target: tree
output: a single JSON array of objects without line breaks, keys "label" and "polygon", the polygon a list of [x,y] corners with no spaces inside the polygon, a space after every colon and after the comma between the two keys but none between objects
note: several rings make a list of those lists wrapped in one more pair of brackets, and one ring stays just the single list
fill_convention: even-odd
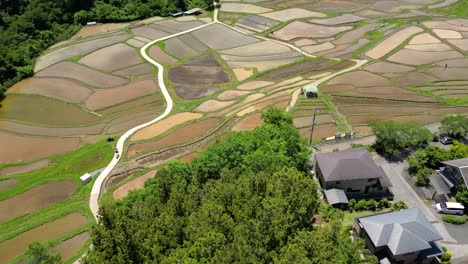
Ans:
[{"label": "tree", "polygon": [[62,262],[61,257],[59,253],[51,253],[50,251],[50,247],[47,247],[47,246],[36,241],[28,245],[28,249],[25,254],[25,256],[23,260],[24,262],[22,263],[31,264],[57,264]]},{"label": "tree", "polygon": [[447,134],[452,136],[456,138],[463,137],[468,133],[468,119],[464,116],[460,115],[456,115],[454,116],[450,116],[445,118],[441,121],[441,125],[439,129],[442,134]]},{"label": "tree", "polygon": [[413,150],[416,148],[424,146],[432,137],[432,135],[429,130],[414,123],[399,123],[392,121],[385,121],[385,122],[372,123],[372,129],[377,138],[374,145],[377,152],[382,154],[387,157],[393,159],[398,159],[402,151],[406,149]]}]

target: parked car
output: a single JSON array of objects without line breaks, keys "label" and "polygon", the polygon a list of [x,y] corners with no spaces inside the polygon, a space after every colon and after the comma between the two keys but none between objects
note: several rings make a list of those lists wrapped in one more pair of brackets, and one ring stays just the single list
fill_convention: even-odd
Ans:
[{"label": "parked car", "polygon": [[451,214],[458,215],[463,215],[464,213],[464,207],[461,203],[453,202],[446,202],[442,203],[437,203],[435,206],[435,208],[437,213]]},{"label": "parked car", "polygon": [[452,138],[448,136],[444,136],[440,138],[440,142],[445,145],[452,144],[453,142],[453,138]]}]

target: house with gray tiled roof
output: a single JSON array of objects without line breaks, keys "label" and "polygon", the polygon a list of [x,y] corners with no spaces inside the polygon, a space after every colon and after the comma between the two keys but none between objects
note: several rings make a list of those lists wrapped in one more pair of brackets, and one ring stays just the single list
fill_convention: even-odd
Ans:
[{"label": "house with gray tiled roof", "polygon": [[[348,199],[357,198],[392,198],[392,193],[388,190],[391,184],[387,176],[381,167],[376,164],[372,158],[371,154],[364,148],[355,148],[342,151],[327,153],[319,153],[315,154],[315,161],[314,172],[324,190],[328,200],[335,200],[336,197],[343,197],[344,194]],[[326,194],[331,194],[329,198]]]},{"label": "house with gray tiled roof", "polygon": [[437,256],[441,256],[443,252],[436,242],[443,238],[418,208],[413,208],[394,212],[385,213],[356,218],[353,227],[357,234],[364,239],[369,250],[378,257],[378,259],[385,262],[402,264],[413,263],[432,263]]}]

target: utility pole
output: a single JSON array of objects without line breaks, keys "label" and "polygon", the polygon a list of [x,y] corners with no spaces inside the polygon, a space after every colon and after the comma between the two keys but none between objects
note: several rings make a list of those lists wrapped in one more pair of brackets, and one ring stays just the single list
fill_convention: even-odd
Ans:
[{"label": "utility pole", "polygon": [[312,144],[312,138],[314,127],[316,123],[315,124],[316,116],[316,112],[317,108],[315,106],[314,108],[314,112],[312,121],[311,134],[310,132],[309,146],[313,145]]}]

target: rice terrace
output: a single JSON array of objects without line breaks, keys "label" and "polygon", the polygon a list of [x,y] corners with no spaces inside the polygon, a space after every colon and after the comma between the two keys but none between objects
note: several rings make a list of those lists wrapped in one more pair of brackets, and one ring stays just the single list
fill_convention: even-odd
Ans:
[{"label": "rice terrace", "polygon": [[[234,131],[250,131],[263,124],[261,113],[270,106],[276,106],[292,114],[294,125],[308,142],[311,135],[313,144],[321,144],[347,132],[358,138],[372,135],[371,122],[392,120],[402,123],[434,124],[453,114],[468,115],[468,7],[464,0],[368,0],[362,1],[340,0],[223,0],[219,3],[210,3],[195,15],[172,16],[169,12],[156,16],[110,20],[76,28],[74,35],[48,48],[36,60],[30,77],[19,80],[6,90],[4,99],[0,103],[0,263],[20,263],[30,243],[37,241],[51,244],[53,251],[59,253],[65,263],[75,263],[91,246],[91,230],[97,218],[99,205],[120,201],[131,191],[143,188],[146,179],[158,178],[158,173],[169,161],[178,160],[188,163],[203,151]],[[317,95],[309,99],[306,86],[314,86]],[[93,176],[88,183],[79,178],[84,175]]]}]

